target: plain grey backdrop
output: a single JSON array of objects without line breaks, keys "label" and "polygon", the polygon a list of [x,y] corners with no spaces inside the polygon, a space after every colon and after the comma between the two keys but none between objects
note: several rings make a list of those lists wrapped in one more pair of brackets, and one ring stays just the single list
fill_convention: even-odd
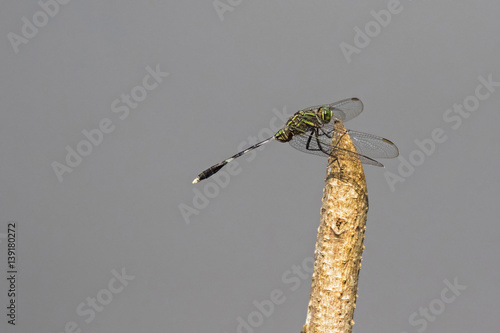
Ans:
[{"label": "plain grey backdrop", "polygon": [[[219,178],[191,184],[198,173],[281,127],[288,116],[302,108],[358,96],[365,104],[364,112],[345,127],[387,137],[400,147],[400,159],[382,160],[386,168],[365,167],[370,204],[355,318],[354,332],[498,332],[500,210],[498,185],[500,77],[499,1],[244,1],[68,1],[43,0],[1,4],[0,166],[0,332],[70,332],[299,332],[305,321],[311,281],[311,267],[327,160],[299,152],[275,141],[223,171]],[[8,324],[8,222],[16,222],[16,326]],[[271,293],[280,294],[279,302],[271,302]]]}]

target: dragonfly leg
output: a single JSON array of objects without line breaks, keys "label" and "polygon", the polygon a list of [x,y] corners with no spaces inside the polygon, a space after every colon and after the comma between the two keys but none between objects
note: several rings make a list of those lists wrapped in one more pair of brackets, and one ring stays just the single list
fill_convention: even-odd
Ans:
[{"label": "dragonfly leg", "polygon": [[311,140],[313,136],[314,130],[310,132],[312,133],[310,134],[306,144],[306,149],[310,150],[314,150],[315,149],[311,149],[310,146]]},{"label": "dragonfly leg", "polygon": [[336,162],[340,170],[343,170],[344,168],[340,163],[339,159],[337,159],[339,158],[335,156],[333,161],[326,166],[328,167],[334,163]]},{"label": "dragonfly leg", "polygon": [[[330,132],[332,133],[331,135],[324,130],[323,128],[319,128],[324,135],[332,140],[334,131]],[[332,163],[336,162],[341,170],[343,169],[343,167],[340,163],[339,159],[335,156],[335,158],[327,167],[331,165]],[[345,133],[337,140],[337,144],[335,146],[339,143]],[[332,153],[334,148],[332,146],[332,152],[327,155],[334,157]],[[319,136],[319,133],[318,134]]]},{"label": "dragonfly leg", "polygon": [[[319,139],[319,133],[317,128],[312,131],[314,132],[318,147],[325,155],[333,157],[335,159],[327,166],[329,166],[336,161],[340,169],[343,169],[343,166],[341,165],[339,160],[337,156],[333,155],[333,149],[332,147],[332,151],[326,151],[322,145]],[[321,128],[320,129],[323,131]]]},{"label": "dragonfly leg", "polygon": [[319,139],[319,133],[317,128],[316,128],[311,132],[314,133],[318,147],[322,152],[329,156],[331,155],[331,153],[330,151],[326,151],[322,145]]},{"label": "dragonfly leg", "polygon": [[342,140],[343,136],[347,134],[348,132],[348,130],[346,130],[341,136],[338,140],[337,143],[338,143]]},{"label": "dragonfly leg", "polygon": [[332,137],[332,135],[331,135],[324,130],[323,128],[319,128],[325,136],[331,139]]}]

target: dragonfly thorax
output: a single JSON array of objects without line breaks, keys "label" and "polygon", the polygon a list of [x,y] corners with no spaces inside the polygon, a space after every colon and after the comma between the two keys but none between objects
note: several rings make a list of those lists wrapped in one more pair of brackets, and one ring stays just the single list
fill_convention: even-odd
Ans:
[{"label": "dragonfly thorax", "polygon": [[296,135],[300,135],[310,131],[313,128],[319,128],[330,121],[332,117],[333,113],[328,107],[322,107],[318,109],[306,110],[301,110],[297,112],[292,116],[288,120],[284,127],[277,132],[274,137],[281,142],[289,142]]}]

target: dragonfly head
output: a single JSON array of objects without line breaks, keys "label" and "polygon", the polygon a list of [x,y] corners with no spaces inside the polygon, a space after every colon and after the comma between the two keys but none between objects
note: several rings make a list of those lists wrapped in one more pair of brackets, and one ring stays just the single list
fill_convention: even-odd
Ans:
[{"label": "dragonfly head", "polygon": [[324,124],[329,123],[332,117],[333,113],[328,107],[321,107],[318,112]]}]

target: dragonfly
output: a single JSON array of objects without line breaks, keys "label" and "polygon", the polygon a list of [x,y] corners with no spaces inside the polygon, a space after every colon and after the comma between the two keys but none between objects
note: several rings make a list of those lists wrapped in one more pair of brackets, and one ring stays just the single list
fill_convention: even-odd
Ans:
[{"label": "dragonfly", "polygon": [[332,138],[335,134],[334,124],[338,121],[346,122],[358,116],[363,110],[363,104],[359,98],[351,98],[328,104],[314,106],[298,111],[288,119],[284,127],[279,130],[272,136],[214,165],[200,173],[192,182],[194,184],[210,177],[216,173],[227,164],[239,157],[271,141],[276,140],[283,143],[287,142],[294,148],[303,152],[321,156],[336,157],[340,154],[351,156],[357,158],[364,164],[382,167],[384,166],[375,159],[382,158],[395,158],[400,154],[396,145],[388,139],[377,136],[348,129],[346,131],[349,135],[356,149],[356,152],[343,149],[332,143]]}]

